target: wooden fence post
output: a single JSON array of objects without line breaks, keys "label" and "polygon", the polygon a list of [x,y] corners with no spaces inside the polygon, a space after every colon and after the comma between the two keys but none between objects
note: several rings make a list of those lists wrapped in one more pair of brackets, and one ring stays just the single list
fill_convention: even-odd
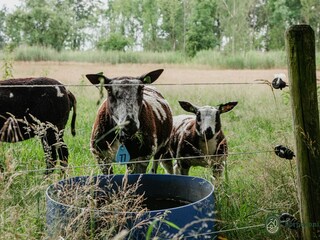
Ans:
[{"label": "wooden fence post", "polygon": [[300,215],[303,239],[320,239],[320,143],[319,120],[319,116],[317,96],[316,71],[315,56],[315,39],[313,29],[308,25],[294,25],[287,30],[286,35],[286,46],[287,52],[288,72],[290,83],[290,89],[293,117],[293,122],[296,148],[298,179],[298,183],[300,206]]}]

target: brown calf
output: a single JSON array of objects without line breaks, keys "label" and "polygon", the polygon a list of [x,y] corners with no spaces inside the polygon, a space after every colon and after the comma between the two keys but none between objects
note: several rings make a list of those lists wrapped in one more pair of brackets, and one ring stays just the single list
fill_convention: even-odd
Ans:
[{"label": "brown calf", "polygon": [[224,166],[224,162],[227,152],[227,143],[224,135],[221,129],[221,125],[220,114],[230,111],[237,105],[237,102],[231,102],[219,105],[218,108],[209,106],[197,107],[188,102],[184,102],[180,101],[180,106],[188,112],[194,113],[196,115],[179,115],[173,117],[173,127],[170,144],[170,156],[177,159],[174,168],[171,161],[162,162],[167,172],[177,174],[188,175],[190,167],[195,166],[209,167],[212,169],[214,178],[215,177],[219,176],[223,170]]},{"label": "brown calf", "polygon": [[[108,174],[113,172],[111,163],[115,161],[116,153],[119,148],[125,147],[130,156],[129,167],[133,173],[145,173],[149,162],[133,163],[136,161],[153,158],[158,159],[167,151],[172,125],[172,115],[171,110],[167,102],[159,92],[155,89],[146,85],[152,83],[159,77],[163,70],[159,69],[138,77],[121,77],[110,79],[102,75],[96,74],[92,74],[86,75],[92,84],[99,85],[103,82],[108,93],[108,96],[101,105],[98,111],[96,119],[94,123],[91,138],[91,150],[98,160],[104,174]],[[157,163],[155,162],[152,168],[152,172],[156,172],[157,168]]]}]

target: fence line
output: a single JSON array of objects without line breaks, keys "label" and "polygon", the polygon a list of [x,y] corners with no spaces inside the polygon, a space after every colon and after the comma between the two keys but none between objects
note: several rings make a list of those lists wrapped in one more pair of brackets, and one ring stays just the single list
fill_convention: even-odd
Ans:
[{"label": "fence line", "polygon": [[[15,173],[22,174],[35,173],[40,172],[44,172],[47,170],[61,170],[62,168],[66,170],[72,169],[91,168],[105,166],[123,166],[128,164],[145,163],[156,162],[160,163],[165,161],[184,160],[192,159],[197,158],[208,158],[225,156],[246,155],[260,154],[267,153],[274,153],[274,150],[265,150],[265,151],[243,152],[223,154],[207,155],[198,156],[194,156],[175,158],[153,159],[146,159],[124,163],[114,162],[102,164],[93,164],[77,166],[59,167],[52,168],[48,169],[37,169],[18,171],[14,171]],[[8,174],[12,174],[12,172],[0,172],[0,174],[6,175]]]},{"label": "fence line", "polygon": [[[143,163],[158,162],[178,160],[186,160],[196,158],[207,158],[223,156],[248,155],[268,153],[274,153],[274,150],[264,150],[266,151],[242,152],[235,152],[226,154],[214,155],[193,156],[187,157],[176,158],[154,159],[146,159],[125,163],[121,163],[115,162],[103,164],[93,164],[77,166],[72,166],[64,167],[63,169],[79,169],[92,168],[104,166],[123,166],[128,164]],[[223,82],[201,83],[154,83],[149,86],[204,86],[227,85],[267,85],[271,87],[273,86],[269,80],[261,79],[257,79],[252,82]],[[69,87],[102,87],[118,85],[125,85],[123,84],[118,84],[99,84],[95,85],[89,84],[74,84],[52,85],[0,85],[0,88],[31,88],[54,87],[58,87],[62,86]],[[198,234],[197,236],[208,235],[216,234],[255,228],[261,228],[266,226],[266,224],[256,224],[258,225],[247,226],[216,231],[202,234]],[[8,172],[0,172],[0,176],[3,175],[3,176],[8,175],[13,173],[18,174],[39,173],[43,173],[49,169],[31,169],[33,170],[28,170]],[[49,170],[59,170],[63,167],[56,167]],[[145,85],[143,84],[129,84],[133,86],[136,85]]]},{"label": "fence line", "polygon": [[[155,86],[199,86],[204,85],[202,86],[219,85],[271,85],[271,81],[264,79],[257,79],[253,81],[255,82],[210,82],[200,83],[202,82],[196,83],[163,83],[141,84],[130,84],[130,86],[144,85]],[[28,85],[24,84],[18,85],[10,85],[0,84],[0,88],[36,88],[55,87],[63,86],[68,87],[90,87],[94,86],[99,87],[104,86],[102,87],[111,86],[119,86],[123,85],[128,86],[128,84],[122,84],[115,83],[111,84],[71,84],[53,85],[49,84],[39,85],[31,85],[33,84]],[[0,81],[0,83],[5,81]]]}]

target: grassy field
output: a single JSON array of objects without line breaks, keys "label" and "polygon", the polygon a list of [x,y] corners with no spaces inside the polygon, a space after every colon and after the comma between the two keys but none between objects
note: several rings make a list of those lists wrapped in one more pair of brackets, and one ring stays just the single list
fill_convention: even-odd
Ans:
[{"label": "grassy field", "polygon": [[[221,220],[220,227],[227,239],[293,239],[296,233],[284,228],[275,235],[269,235],[263,225],[268,215],[275,215],[287,212],[298,217],[298,205],[295,175],[295,162],[281,159],[274,154],[273,149],[278,144],[286,145],[293,149],[293,141],[291,109],[287,89],[272,91],[268,85],[254,84],[240,84],[236,80],[231,84],[207,85],[197,85],[157,86],[169,102],[175,115],[184,113],[177,103],[178,100],[187,100],[199,105],[214,105],[231,101],[239,101],[238,105],[230,112],[222,115],[222,123],[224,131],[229,143],[229,156],[224,174],[215,192],[216,196],[216,207]],[[56,182],[62,178],[58,171],[48,178],[44,178],[42,169],[45,169],[42,148],[39,139],[33,139],[24,142],[12,144],[0,143],[0,160],[4,170],[0,177],[0,239],[46,239],[45,214],[45,190],[52,183]],[[100,95],[96,87],[78,86],[85,83],[83,78],[76,76],[77,85],[68,87],[77,97],[78,103],[78,113],[76,125],[77,136],[72,137],[70,133],[70,123],[66,127],[65,140],[70,150],[69,169],[66,177],[86,175],[96,175],[101,173],[94,159],[89,150],[89,140],[93,121],[98,107],[96,103]],[[211,180],[210,171],[202,168],[193,168],[190,174],[194,176],[198,176]],[[204,78],[195,68],[193,79]],[[115,173],[124,173],[124,167],[116,166]],[[182,69],[189,75],[193,73],[192,69]],[[62,74],[68,74],[69,71],[56,69]],[[119,71],[125,74],[128,67],[124,64],[125,68]],[[165,173],[161,168],[158,173]],[[47,72],[50,77],[51,70]],[[121,64],[116,66],[121,69]],[[178,75],[181,79],[184,75]]]}]

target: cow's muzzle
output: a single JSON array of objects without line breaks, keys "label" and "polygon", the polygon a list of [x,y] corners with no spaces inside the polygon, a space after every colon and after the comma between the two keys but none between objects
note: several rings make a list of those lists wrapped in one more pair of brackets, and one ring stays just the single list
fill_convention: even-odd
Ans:
[{"label": "cow's muzzle", "polygon": [[203,135],[205,136],[203,136],[207,141],[213,138],[214,134],[211,127],[209,127],[204,131]]},{"label": "cow's muzzle", "polygon": [[122,130],[123,134],[127,136],[131,136],[135,134],[138,130],[138,127],[136,122],[131,118],[126,118],[126,123],[123,127]]}]

